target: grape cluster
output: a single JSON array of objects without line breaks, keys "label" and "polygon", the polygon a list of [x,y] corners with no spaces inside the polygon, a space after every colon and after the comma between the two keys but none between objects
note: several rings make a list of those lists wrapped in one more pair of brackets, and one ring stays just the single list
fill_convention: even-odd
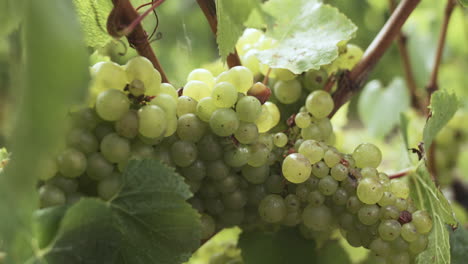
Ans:
[{"label": "grape cluster", "polygon": [[[322,89],[329,73],[326,67],[297,76],[286,70],[274,70],[275,76],[270,82],[273,92],[272,101],[266,101],[271,91],[265,84],[253,81],[259,72],[252,71],[247,56],[252,49],[244,48],[241,57],[248,67],[240,66],[234,67],[216,76],[206,69],[195,69],[188,75],[186,84],[178,91],[170,84],[161,82],[161,77],[146,58],[136,57],[123,66],[110,62],[100,62],[92,67],[93,78],[88,107],[70,112],[70,128],[65,145],[55,157],[43,158],[42,167],[38,173],[41,183],[39,189],[41,208],[76,202],[81,196],[97,196],[107,201],[117,194],[121,186],[121,175],[130,159],[155,159],[175,168],[189,186],[194,195],[189,201],[201,215],[202,239],[208,239],[221,228],[238,225],[245,229],[285,226],[298,228],[304,237],[319,240],[327,239],[334,230],[339,230],[352,246],[365,246],[390,263],[409,263],[412,258],[427,247],[427,233],[431,230],[432,222],[427,212],[417,210],[408,198],[409,189],[402,180],[389,180],[387,175],[376,170],[382,159],[379,149],[371,144],[360,144],[352,154],[343,154],[331,145],[334,140],[333,127],[328,117],[334,107],[331,95]],[[247,30],[238,45],[248,46],[250,41],[258,42],[258,49],[273,46],[274,42],[255,31]],[[281,117],[291,105],[301,108],[288,119],[286,130],[282,128]],[[347,54],[354,49],[349,48],[340,54]],[[344,58],[340,65],[352,59]]]}]

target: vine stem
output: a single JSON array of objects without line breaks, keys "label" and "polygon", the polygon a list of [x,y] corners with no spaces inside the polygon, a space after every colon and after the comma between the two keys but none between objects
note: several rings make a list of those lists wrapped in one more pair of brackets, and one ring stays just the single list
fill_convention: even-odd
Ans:
[{"label": "vine stem", "polygon": [[[406,84],[410,94],[411,98],[411,103],[413,108],[417,109],[419,113],[424,114],[427,107],[424,100],[421,95],[418,91],[417,86],[412,68],[411,62],[407,47],[407,37],[401,30],[397,36],[397,40],[396,42],[398,47],[402,62],[405,78]],[[396,7],[396,0],[389,0],[389,4],[390,10],[393,13]]]},{"label": "vine stem", "polygon": [[402,0],[378,34],[366,50],[362,58],[352,70],[351,72],[343,74],[338,84],[339,88],[333,95],[335,105],[330,117],[332,117],[340,107],[344,104],[361,88],[369,73],[380,59],[400,32],[401,28],[421,0]]},{"label": "vine stem", "polygon": [[130,45],[136,49],[139,55],[146,57],[160,73],[163,82],[169,82],[169,81],[147,38],[148,37],[141,24],[141,20],[150,12],[164,2],[164,0],[160,0],[155,2],[150,9],[140,16],[131,4],[129,0],[112,0],[114,8],[108,18],[107,24],[107,28],[110,35],[115,36],[117,32],[119,37],[123,32]]},{"label": "vine stem", "polygon": [[389,175],[389,179],[395,179],[400,178],[407,175],[413,171],[410,169],[405,169],[401,171],[393,174]]},{"label": "vine stem", "polygon": [[[212,31],[215,36],[217,35],[217,26],[218,24],[216,12],[216,7],[215,0],[197,0],[197,2],[206,17]],[[235,48],[234,47],[234,52],[229,54],[227,57],[227,63],[229,67],[230,68],[241,65],[241,62],[237,52]]]}]

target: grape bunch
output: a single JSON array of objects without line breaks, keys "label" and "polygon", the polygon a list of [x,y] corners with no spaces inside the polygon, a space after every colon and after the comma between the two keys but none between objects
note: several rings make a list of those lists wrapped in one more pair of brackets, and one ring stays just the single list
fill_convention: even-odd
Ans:
[{"label": "grape bunch", "polygon": [[[329,75],[326,67],[297,76],[284,69],[275,71],[275,76],[268,84],[274,88],[271,100],[267,101],[271,91],[266,85],[255,80],[258,73],[244,66],[236,66],[216,76],[206,69],[195,69],[188,75],[186,84],[178,91],[170,84],[161,82],[161,76],[144,57],[135,57],[123,66],[110,62],[99,62],[90,69],[93,75],[88,107],[70,111],[70,126],[66,143],[56,155],[44,158],[38,175],[41,181],[39,189],[41,208],[76,202],[82,196],[96,196],[106,200],[112,199],[121,189],[121,175],[130,159],[154,159],[174,168],[182,176],[194,195],[189,201],[200,214],[202,226],[202,239],[208,239],[221,228],[237,225],[245,229],[280,227],[297,227],[304,237],[321,241],[328,239],[333,231],[339,230],[352,246],[368,248],[376,255],[389,263],[407,263],[426,248],[428,235],[433,222],[427,212],[417,210],[408,197],[409,189],[403,181],[396,179],[390,180],[386,174],[376,170],[382,159],[380,151],[376,146],[367,143],[359,145],[352,154],[343,154],[333,147],[334,136],[332,125],[328,117],[334,106],[330,94],[321,89]],[[285,123],[284,113],[295,111]]]}]

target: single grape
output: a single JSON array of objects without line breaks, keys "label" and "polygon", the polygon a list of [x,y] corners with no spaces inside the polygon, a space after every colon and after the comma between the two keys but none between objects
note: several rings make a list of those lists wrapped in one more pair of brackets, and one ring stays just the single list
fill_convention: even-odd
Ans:
[{"label": "single grape", "polygon": [[243,66],[235,66],[227,71],[220,74],[216,79],[216,83],[225,82],[229,82],[233,84],[236,88],[238,92],[242,93],[246,93],[250,88],[253,84],[253,73],[247,68]]},{"label": "single grape", "polygon": [[389,243],[385,241],[380,238],[376,238],[376,239],[372,241],[369,247],[369,249],[379,256],[385,257],[391,254],[391,247]]},{"label": "single grape", "polygon": [[323,88],[328,78],[328,75],[326,71],[322,69],[318,70],[310,70],[308,71],[304,74],[303,83],[304,86],[307,90],[312,91],[320,89],[324,89]]},{"label": "single grape", "polygon": [[323,178],[328,175],[329,175],[330,169],[323,161],[320,161],[312,165],[312,174],[318,178]]},{"label": "single grape", "polygon": [[401,237],[408,242],[412,242],[418,239],[419,235],[415,226],[413,223],[409,222],[402,225],[401,232]]},{"label": "single grape", "polygon": [[417,210],[419,211],[415,211],[412,215],[412,222],[416,228],[418,233],[421,234],[426,234],[430,232],[432,228],[432,220],[430,216],[427,211]]},{"label": "single grape", "polygon": [[230,193],[224,193],[222,196],[222,200],[225,207],[225,208],[232,209],[241,209],[246,205],[247,201],[247,194],[246,190],[238,189]]},{"label": "single grape", "polygon": [[390,190],[396,197],[400,198],[407,199],[409,195],[409,188],[407,184],[404,180],[400,179],[392,179],[390,183]]},{"label": "single grape", "polygon": [[281,132],[277,133],[273,136],[273,142],[276,147],[283,147],[288,143],[288,139],[287,135]]},{"label": "single grape", "polygon": [[323,231],[330,227],[331,223],[333,222],[332,219],[332,214],[329,208],[323,205],[316,207],[314,207],[310,205],[307,205],[303,211],[302,216],[302,220],[304,224],[304,225],[313,230],[318,231]]},{"label": "single grape", "polygon": [[136,80],[132,80],[128,86],[128,89],[131,94],[136,97],[138,97],[145,94],[146,90],[146,89],[143,82],[141,80],[135,79]]},{"label": "single grape", "polygon": [[208,70],[199,68],[200,69],[195,69],[190,72],[187,78],[187,82],[194,81],[200,81],[206,83],[210,89],[214,86],[214,82],[215,82],[213,74]]},{"label": "single grape", "polygon": [[271,174],[266,180],[265,184],[266,188],[269,193],[278,194],[282,192],[285,186],[285,184],[281,175],[275,174]]},{"label": "single grape", "polygon": [[198,151],[200,159],[208,161],[211,161],[216,160],[222,158],[223,152],[223,150],[218,142],[217,137],[212,134],[205,134],[200,140],[197,144]]},{"label": "single grape", "polygon": [[207,125],[202,121],[193,113],[188,113],[179,117],[177,124],[177,135],[180,139],[192,142],[199,142],[206,133]]},{"label": "single grape", "polygon": [[213,112],[210,119],[209,123],[212,131],[217,135],[223,137],[232,135],[239,127],[239,120],[234,110],[227,108],[222,108]]},{"label": "single grape", "polygon": [[206,214],[202,214],[200,219],[201,225],[201,239],[208,239],[214,234],[216,226],[215,223],[214,219],[210,216]]},{"label": "single grape", "polygon": [[341,160],[341,156],[337,151],[332,149],[329,149],[325,152],[324,157],[324,161],[328,167],[332,167],[339,163]]},{"label": "single grape", "polygon": [[307,197],[307,200],[311,206],[316,207],[321,206],[325,201],[325,197],[322,193],[317,190],[314,190],[309,193]]},{"label": "single grape", "polygon": [[217,186],[219,192],[224,193],[229,193],[234,191],[238,188],[240,183],[239,178],[236,174],[231,173],[226,177],[223,179],[216,181],[216,188]]},{"label": "single grape", "polygon": [[85,155],[81,152],[72,148],[70,148],[63,151],[57,158],[57,163],[59,172],[65,177],[74,178],[79,176],[85,172],[87,165],[87,161]]},{"label": "single grape", "polygon": [[330,94],[322,90],[318,90],[313,92],[307,97],[306,102],[306,107],[309,112],[310,113],[315,117],[320,119],[325,117],[329,115],[332,111],[334,107],[334,103],[332,98],[331,98]]},{"label": "single grape", "polygon": [[192,99],[191,97],[185,96],[180,96],[177,100],[177,108],[176,113],[177,111],[177,116],[179,117],[185,114],[190,113],[196,113],[197,104],[198,104],[196,100]]},{"label": "single grape", "polygon": [[165,112],[167,117],[170,116],[176,116],[177,108],[177,100],[176,100],[171,96],[170,95],[161,93],[151,100],[150,104],[153,105],[159,106]]},{"label": "single grape", "polygon": [[274,68],[273,71],[277,79],[283,81],[288,81],[293,80],[297,77],[296,76],[294,73],[287,69],[278,68]]},{"label": "single grape", "polygon": [[164,110],[158,106],[154,105],[146,105],[138,110],[139,124],[138,130],[141,135],[148,138],[155,138],[163,136],[167,128],[167,121],[166,114]]},{"label": "single grape", "polygon": [[123,137],[130,139],[131,139],[135,138],[138,134],[139,124],[139,119],[137,111],[133,110],[130,110],[122,116],[119,120],[115,122],[114,126],[116,133]]},{"label": "single grape", "polygon": [[400,234],[401,230],[401,226],[399,222],[395,220],[386,220],[381,222],[378,228],[378,233],[379,231],[380,238],[386,241],[391,241],[396,239]]},{"label": "single grape", "polygon": [[130,103],[126,95],[121,91],[115,89],[111,89],[103,92],[99,94],[96,100],[96,111],[99,116],[103,119],[107,121],[114,121],[118,120],[128,111],[130,107]]},{"label": "single grape", "polygon": [[426,235],[420,235],[416,240],[409,243],[409,251],[414,254],[418,254],[422,252],[426,249],[428,243],[428,239]]},{"label": "single grape", "polygon": [[328,175],[319,180],[318,188],[321,193],[327,196],[333,195],[337,189],[338,187],[338,181],[337,181],[330,176]]},{"label": "single grape", "polygon": [[306,157],[298,153],[294,153],[287,156],[284,160],[282,164],[282,172],[285,178],[289,181],[293,183],[301,183],[306,181],[310,176],[312,170],[311,165],[309,161]]},{"label": "single grape", "polygon": [[265,186],[262,184],[258,184],[254,185],[249,185],[247,192],[248,199],[247,204],[251,206],[258,207],[258,206],[263,199],[267,194]]},{"label": "single grape", "polygon": [[121,137],[115,133],[111,133],[105,137],[101,142],[100,146],[102,155],[109,161],[113,163],[118,163],[127,160],[130,155],[130,144],[128,139]]},{"label": "single grape", "polygon": [[311,123],[311,118],[308,112],[300,112],[295,116],[294,120],[297,127],[302,128],[307,128]]},{"label": "single grape", "polygon": [[300,83],[298,80],[294,79],[293,80],[285,81],[277,81],[274,86],[273,91],[278,101],[284,104],[291,104],[299,100],[300,97],[302,92],[302,88]]},{"label": "single grape", "polygon": [[[176,89],[175,88],[175,87],[168,83],[162,83],[160,87],[160,94],[166,94],[171,96],[174,100],[178,100],[179,97]],[[153,96],[157,96],[157,94],[147,94]]]},{"label": "single grape", "polygon": [[384,192],[382,197],[379,201],[378,204],[381,206],[394,205],[396,201],[396,196],[391,192],[385,191],[387,192]]},{"label": "single grape", "polygon": [[349,197],[348,193],[342,188],[338,188],[335,192],[332,197],[333,202],[337,205],[342,206],[342,205],[346,205]]},{"label": "single grape", "polygon": [[214,103],[213,99],[211,97],[207,97],[202,99],[198,102],[196,109],[196,113],[198,117],[202,120],[206,122],[209,122],[210,119],[212,114],[214,113],[217,108]]},{"label": "single grape", "polygon": [[358,211],[358,217],[361,223],[365,224],[366,225],[372,225],[378,222],[379,218],[379,213],[380,211],[378,206],[374,204],[372,205],[363,205]]},{"label": "single grape", "polygon": [[378,202],[381,198],[383,195],[383,189],[381,185],[376,179],[372,178],[363,178],[359,183],[357,189],[357,195],[358,197],[363,203],[368,204],[374,204]]},{"label": "single grape", "polygon": [[255,122],[262,112],[262,107],[260,101],[256,98],[252,96],[244,96],[237,102],[236,107],[236,111],[238,116],[241,121],[248,122]]},{"label": "single grape", "polygon": [[338,163],[332,167],[330,171],[330,174],[334,179],[338,181],[342,181],[346,179],[348,176],[348,174],[349,172],[347,167],[340,163]]},{"label": "single grape", "polygon": [[311,123],[308,127],[301,129],[301,134],[302,138],[306,140],[310,139],[319,141],[323,140],[323,137],[321,132],[319,128],[316,123]]},{"label": "single grape", "polygon": [[99,197],[100,197],[105,200],[109,200],[118,194],[122,186],[121,174],[114,172],[112,175],[98,182],[97,190]]},{"label": "single grape", "polygon": [[308,158],[309,162],[312,164],[316,163],[321,160],[324,156],[324,150],[317,141],[310,139],[302,142],[298,150],[298,152]]},{"label": "single grape", "polygon": [[89,154],[94,152],[98,150],[99,145],[98,140],[94,134],[90,131],[85,129],[77,128],[73,128],[69,133],[67,137],[67,143],[69,146],[74,148],[80,151],[85,154]]},{"label": "single grape", "polygon": [[66,198],[65,194],[62,190],[51,184],[45,184],[39,188],[39,193],[40,207],[43,208],[62,205],[66,203]]},{"label": "single grape", "polygon": [[363,205],[363,203],[359,200],[357,196],[350,196],[347,201],[346,206],[347,211],[351,213],[356,214]]},{"label": "single grape", "polygon": [[399,218],[400,214],[400,212],[396,206],[392,205],[387,205],[380,208],[380,219],[385,220],[393,219],[397,220]]},{"label": "single grape", "polygon": [[284,217],[286,216],[287,212],[286,206],[284,201],[282,197],[278,195],[274,194],[270,194],[265,197],[260,203],[258,209],[259,214],[262,219],[266,222],[271,223],[276,223],[281,222]]},{"label": "single grape", "polygon": [[101,153],[96,152],[88,156],[87,163],[87,167],[86,171],[88,176],[92,179],[96,180],[100,180],[105,178],[111,175],[114,169],[114,166],[108,161],[106,159]]},{"label": "single grape", "polygon": [[[59,169],[58,170],[58,165],[55,159],[48,157],[41,157],[39,162],[38,163],[37,171],[38,179],[43,180],[41,181],[46,181],[54,177],[57,173]],[[0,170],[1,172],[1,167]]]},{"label": "single grape", "polygon": [[128,83],[134,80],[138,80],[142,81],[145,87],[149,94],[155,94],[159,93],[161,82],[161,77],[160,73],[156,70],[151,62],[146,58],[141,56],[137,56],[129,60],[125,66],[125,69],[127,76]]},{"label": "single grape", "polygon": [[170,151],[172,161],[178,166],[182,167],[186,167],[192,164],[197,158],[197,148],[195,144],[191,142],[187,141],[180,140],[172,144]]},{"label": "single grape", "polygon": [[247,147],[243,146],[240,146],[229,150],[224,153],[223,157],[226,164],[232,167],[240,167],[245,165],[249,161],[250,155],[250,151]]},{"label": "single grape", "polygon": [[266,147],[264,144],[258,143],[250,146],[250,158],[248,164],[254,167],[258,167],[263,166],[268,162],[269,157],[271,153],[267,146]]},{"label": "single grape", "polygon": [[356,163],[356,167],[362,168],[366,167],[370,167],[377,168],[381,162],[382,158],[381,150],[374,145],[369,143],[364,143],[357,146],[352,155]]},{"label": "single grape", "polygon": [[226,82],[220,82],[215,85],[212,91],[211,96],[213,99],[214,104],[218,107],[229,108],[233,106],[236,103],[238,95],[236,88],[230,83]]}]

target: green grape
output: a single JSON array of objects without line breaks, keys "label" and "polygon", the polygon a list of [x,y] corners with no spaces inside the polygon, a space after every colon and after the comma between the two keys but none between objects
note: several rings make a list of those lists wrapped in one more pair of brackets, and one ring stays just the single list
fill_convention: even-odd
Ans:
[{"label": "green grape", "polygon": [[301,85],[299,81],[295,79],[287,81],[277,81],[274,86],[273,89],[274,94],[278,101],[284,104],[291,104],[299,100],[300,97],[302,93],[302,89]]},{"label": "green grape", "polygon": [[100,121],[94,109],[88,108],[84,108],[74,112],[70,112],[73,123],[76,127],[78,127],[89,130],[94,130]]},{"label": "green grape", "polygon": [[211,117],[213,113],[217,108],[214,104],[214,102],[212,98],[211,97],[207,97],[202,99],[198,102],[196,109],[196,113],[198,117],[202,120],[206,122],[209,122]]},{"label": "green grape", "polygon": [[391,247],[389,243],[385,241],[380,238],[376,238],[376,239],[372,241],[369,247],[369,249],[379,256],[385,257],[390,255],[391,253]]},{"label": "green grape", "polygon": [[249,185],[247,192],[248,199],[247,204],[251,206],[258,207],[258,206],[263,199],[267,194],[265,186],[262,184],[256,184],[252,185]]},{"label": "green grape", "polygon": [[242,169],[242,175],[249,183],[256,184],[264,183],[268,177],[270,173],[270,167],[267,165],[262,166],[258,167],[254,167],[247,165],[245,165]]},{"label": "green grape", "polygon": [[[39,162],[38,163],[37,171],[38,179],[43,180],[41,181],[46,181],[54,177],[57,173],[59,169],[56,160],[52,158],[48,157],[41,157]],[[0,173],[2,169],[0,167]]]},{"label": "green grape", "polygon": [[296,210],[294,211],[288,211],[285,217],[282,221],[281,224],[286,226],[290,226],[291,227],[296,226],[301,223],[302,219],[302,213],[300,210]]},{"label": "green grape", "polygon": [[377,178],[378,174],[378,172],[375,168],[369,167],[364,167],[366,168],[362,168],[360,172],[362,177],[365,178]]},{"label": "green grape", "polygon": [[409,264],[411,263],[411,259],[408,253],[409,252],[404,252],[399,252],[390,256],[389,259],[389,263],[387,260],[387,263],[394,264]]},{"label": "green grape", "polygon": [[98,182],[97,189],[98,196],[104,200],[109,200],[117,195],[120,190],[122,186],[121,174],[114,172],[112,175]]},{"label": "green grape", "polygon": [[408,203],[406,199],[400,198],[397,197],[394,204],[395,204],[395,205],[398,209],[398,210],[402,211],[407,210],[408,206]]},{"label": "green grape", "polygon": [[277,133],[273,136],[273,142],[276,147],[283,147],[288,143],[288,139],[287,135],[281,132]]},{"label": "green grape", "polygon": [[402,225],[401,232],[401,236],[404,240],[408,242],[412,242],[418,239],[419,235],[415,226],[413,223],[409,222]]},{"label": "green grape", "polygon": [[85,155],[81,152],[72,148],[70,148],[65,150],[58,156],[57,161],[58,169],[61,174],[66,177],[73,178],[77,177],[84,173],[86,169],[87,165],[87,161]]},{"label": "green grape", "polygon": [[62,190],[51,184],[44,184],[46,185],[42,185],[39,189],[39,193],[40,207],[43,208],[62,205],[66,203],[66,198],[65,194]]},{"label": "green grape", "polygon": [[166,114],[172,116],[176,116],[177,106],[177,100],[176,100],[171,96],[167,94],[158,94],[155,98],[151,100],[150,104],[158,106],[162,109],[163,109]]},{"label": "green grape", "polygon": [[191,97],[185,96],[180,96],[177,100],[177,108],[176,113],[177,111],[177,116],[179,117],[185,114],[192,113],[196,113],[197,105],[198,104],[196,100],[192,99]]},{"label": "green grape", "polygon": [[240,183],[239,179],[237,175],[232,173],[223,179],[216,181],[216,186],[219,192],[224,193],[229,193],[234,191],[238,188]]},{"label": "green grape", "polygon": [[268,110],[272,119],[271,128],[275,126],[279,123],[281,117],[279,107],[278,109],[277,105],[271,102],[268,101],[263,104],[265,105]]},{"label": "green grape", "polygon": [[[160,94],[165,94],[170,95],[173,99],[177,101],[179,97],[176,89],[171,84],[167,83],[162,83],[160,87]],[[153,96],[157,96],[155,95],[150,95]]]},{"label": "green grape", "polygon": [[226,164],[232,167],[240,167],[245,165],[249,161],[250,155],[250,151],[247,147],[243,146],[240,146],[229,150],[224,153],[223,158]]},{"label": "green grape", "polygon": [[390,183],[390,190],[396,197],[400,198],[407,199],[409,195],[409,188],[405,181],[404,181],[401,179],[392,179]]},{"label": "green grape", "polygon": [[[396,196],[391,192],[385,191],[387,192],[384,192],[382,197],[379,201],[378,203],[380,206],[384,206],[391,205],[395,204],[396,200]],[[397,208],[398,210],[398,207]]]},{"label": "green grape", "polygon": [[247,68],[243,66],[235,66],[227,71],[220,74],[216,79],[216,83],[224,82],[228,82],[232,84],[236,87],[237,91],[245,94],[250,88],[253,84],[253,73]]},{"label": "green grape", "polygon": [[128,86],[129,91],[133,96],[138,97],[144,95],[146,91],[146,89],[143,82],[141,80],[135,79],[136,80],[132,80]]},{"label": "green grape", "polygon": [[382,158],[381,150],[374,145],[369,143],[364,143],[357,146],[352,155],[352,156],[356,163],[356,167],[360,168],[369,167],[377,168],[381,162]]},{"label": "green grape", "polygon": [[101,142],[100,147],[102,155],[109,161],[113,163],[118,163],[127,160],[130,155],[130,145],[129,140],[119,136],[115,133],[111,133],[105,137]]},{"label": "green grape", "polygon": [[325,176],[329,175],[330,169],[323,161],[320,161],[312,165],[312,171],[313,175],[320,179],[325,177]]},{"label": "green grape", "polygon": [[216,160],[208,163],[207,163],[206,167],[206,171],[207,177],[213,180],[220,180],[226,178],[230,173],[230,168],[221,160]]},{"label": "green grape", "polygon": [[270,194],[263,198],[258,207],[258,212],[262,220],[269,223],[279,223],[285,218],[287,213],[287,209],[283,198],[276,194]]},{"label": "green grape", "polygon": [[125,69],[127,76],[128,83],[134,80],[139,80],[143,82],[146,89],[148,93],[155,94],[159,93],[161,82],[161,77],[160,73],[156,70],[151,62],[146,58],[141,56],[137,56],[129,60],[125,66]]},{"label": "green grape", "polygon": [[257,43],[259,39],[263,36],[264,33],[260,30],[251,28],[246,28],[243,33],[241,37],[239,39],[236,45],[236,48],[239,49],[248,44],[252,44]]},{"label": "green grape", "polygon": [[211,93],[211,90],[209,86],[205,83],[201,81],[197,81],[193,80],[194,81],[190,81],[184,86],[183,91],[183,95],[186,96],[190,97],[197,101],[199,101],[204,98],[209,97]]},{"label": "green grape", "polygon": [[182,167],[186,167],[192,164],[197,158],[197,148],[195,144],[191,142],[187,141],[180,140],[172,144],[170,151],[171,158],[174,163],[178,166]]},{"label": "green grape", "polygon": [[109,123],[101,123],[97,125],[94,131],[94,133],[99,141],[103,141],[102,140],[105,136],[114,132],[113,126]]},{"label": "green grape", "polygon": [[306,105],[307,111],[313,115],[314,117],[319,119],[322,118],[327,117],[332,111],[334,107],[334,103],[332,98],[329,93],[326,92],[322,90],[318,90],[309,94],[309,95],[306,100]]},{"label": "green grape", "polygon": [[342,64],[344,69],[346,69],[351,70],[360,60],[363,55],[363,53],[362,49],[355,45],[351,44],[347,44],[346,49],[347,49],[345,53],[340,56],[342,56],[344,60]]},{"label": "green grape", "polygon": [[361,241],[362,236],[363,235],[358,232],[354,230],[350,230],[350,231],[346,233],[346,239],[349,244],[353,247],[360,247],[363,245]]},{"label": "green grape", "polygon": [[308,158],[309,162],[312,164],[314,164],[320,161],[324,156],[324,149],[319,145],[317,141],[310,139],[302,142],[299,147],[298,152]]},{"label": "green grape", "polygon": [[152,158],[154,154],[154,148],[151,146],[147,145],[140,140],[136,140],[135,142],[134,140],[131,146],[131,155],[132,157],[145,158]]},{"label": "green grape", "polygon": [[258,143],[265,145],[270,151],[273,150],[274,147],[273,138],[272,134],[268,133],[263,133],[259,134]]},{"label": "green grape", "polygon": [[296,76],[294,73],[287,69],[277,68],[273,69],[272,69],[277,79],[281,81],[288,81],[293,80],[297,77]]},{"label": "green grape", "polygon": [[260,133],[264,133],[270,130],[274,125],[273,117],[272,116],[266,105],[262,105],[262,111],[260,116],[256,119],[255,123],[257,126]]},{"label": "green grape", "polygon": [[114,127],[116,133],[123,137],[130,139],[134,138],[138,135],[139,121],[138,113],[134,110],[130,110],[122,116],[119,120],[115,122]]},{"label": "green grape", "polygon": [[167,121],[166,114],[164,110],[158,106],[154,105],[146,105],[138,110],[139,124],[138,130],[141,135],[148,138],[156,138],[164,135],[167,128]]},{"label": "green grape", "polygon": [[432,220],[430,216],[427,211],[418,210],[413,213],[412,214],[412,222],[416,228],[418,233],[421,234],[426,234],[430,232],[432,228]]},{"label": "green grape", "polygon": [[325,201],[325,197],[322,193],[317,190],[314,190],[309,193],[307,197],[307,201],[308,201],[310,206],[317,207],[321,206]]},{"label": "green grape", "polygon": [[285,204],[288,212],[295,211],[299,211],[301,208],[301,202],[298,196],[293,194],[288,194],[284,199]]},{"label": "green grape", "polygon": [[118,120],[128,111],[130,107],[130,103],[126,95],[121,91],[115,89],[111,89],[103,92],[99,94],[96,100],[96,111],[100,118],[107,121],[114,121]]},{"label": "green grape", "polygon": [[341,206],[342,205],[346,205],[349,197],[348,193],[342,188],[338,188],[335,192],[332,197],[333,202],[337,205]]},{"label": "green grape", "polygon": [[378,231],[381,239],[385,240],[386,241],[391,241],[396,239],[400,234],[401,230],[401,226],[399,222],[395,220],[391,219],[393,220],[387,220],[383,221],[379,224]]},{"label": "green grape", "polygon": [[254,123],[240,122],[239,127],[234,134],[235,137],[240,143],[245,144],[251,144],[258,140],[258,135],[259,135],[257,126]]},{"label": "green grape", "polygon": [[46,184],[52,185],[57,187],[61,190],[66,194],[75,193],[78,189],[78,183],[76,179],[67,178],[59,175],[58,175],[53,178],[49,180]]},{"label": "green grape", "polygon": [[366,225],[372,225],[378,222],[379,220],[379,213],[380,211],[378,206],[374,204],[372,205],[363,205],[358,211],[358,218],[360,222]]},{"label": "green grape", "polygon": [[336,180],[338,181],[342,181],[345,180],[348,176],[348,168],[342,164],[341,163],[337,163],[332,167],[330,171],[330,175]]},{"label": "green grape", "polygon": [[320,119],[315,122],[318,128],[323,139],[330,139],[333,134],[333,127],[329,118],[323,118],[321,119]]},{"label": "green grape", "polygon": [[209,199],[204,201],[204,206],[210,215],[217,215],[221,214],[224,210],[224,205],[222,201],[218,198],[214,198],[216,199]]},{"label": "green grape", "polygon": [[181,168],[182,173],[184,177],[190,180],[195,181],[201,181],[207,174],[207,167],[204,162],[200,160],[195,160],[190,166]]},{"label": "green grape", "polygon": [[174,163],[171,158],[170,151],[168,148],[169,147],[159,147],[155,149],[154,158],[169,166],[174,166]]},{"label": "green grape", "polygon": [[247,201],[247,195],[246,191],[239,189],[229,193],[224,193],[222,196],[222,200],[225,207],[225,208],[232,209],[241,209],[246,205]]},{"label": "green grape", "polygon": [[285,185],[284,179],[281,175],[277,174],[271,174],[266,180],[265,184],[266,188],[269,193],[277,194],[281,193],[284,189]]},{"label": "green grape", "polygon": [[340,228],[344,231],[348,231],[353,230],[355,229],[355,225],[354,220],[355,222],[355,216],[352,214],[346,212],[342,214],[339,220],[339,224]]},{"label": "green grape", "polygon": [[392,205],[387,205],[380,208],[380,218],[383,220],[393,219],[397,220],[399,217],[400,216],[400,212],[396,206]]},{"label": "green grape", "polygon": [[214,234],[216,227],[214,219],[210,216],[206,214],[201,214],[200,220],[201,224],[201,240],[208,239]]},{"label": "green grape", "polygon": [[311,165],[308,159],[303,155],[298,153],[294,153],[287,156],[284,160],[282,164],[282,172],[284,176],[289,182],[296,183],[301,183],[306,181],[310,176],[312,170]]},{"label": "green grape", "polygon": [[101,153],[96,152],[88,156],[87,163],[87,167],[86,171],[88,176],[92,179],[96,180],[100,180],[105,178],[111,175],[114,169],[114,166],[108,161],[107,161]]},{"label": "green grape", "polygon": [[363,205],[363,203],[359,200],[357,196],[350,196],[347,201],[346,206],[347,211],[351,213],[356,214]]},{"label": "green grape", "polygon": [[119,65],[113,62],[99,62],[93,65],[91,69],[91,73],[93,77],[93,83],[91,89],[91,94],[94,96],[103,91],[111,89],[122,89],[127,85],[127,81],[124,69]]},{"label": "green grape", "polygon": [[253,145],[250,148],[250,159],[248,160],[248,164],[254,167],[259,167],[265,165],[268,161],[269,156],[271,152],[270,151],[264,144],[258,143]]},{"label": "green grape", "polygon": [[177,124],[177,135],[180,139],[196,143],[202,139],[206,132],[207,127],[205,123],[198,118],[195,114],[191,113],[187,113],[179,117]]},{"label": "green grape", "polygon": [[241,121],[248,122],[255,122],[260,116],[262,112],[262,106],[259,100],[256,98],[252,96],[244,96],[237,102],[236,107],[236,111],[238,116]]},{"label": "green grape", "polygon": [[254,74],[255,74],[259,73],[260,69],[259,66],[260,63],[257,57],[256,56],[259,51],[255,49],[251,49],[247,51],[241,58],[242,65],[248,68]]},{"label": "green grape", "polygon": [[320,179],[319,179],[315,177],[311,177],[305,182],[304,183],[310,191],[311,190],[316,190],[318,188],[318,184]]},{"label": "green grape", "polygon": [[75,128],[70,131],[70,132],[67,137],[67,143],[69,146],[74,148],[84,153],[84,154],[88,154],[97,151],[99,145],[96,137],[93,133],[88,130],[79,128]]},{"label": "green grape", "polygon": [[200,158],[201,159],[207,161],[213,161],[222,158],[223,152],[223,150],[217,140],[215,136],[211,134],[205,134],[197,144],[198,151]]},{"label": "green grape", "polygon": [[239,127],[239,120],[234,110],[227,108],[222,108],[215,110],[211,116],[209,123],[212,132],[219,136],[223,137],[232,135]]},{"label": "green grape", "polygon": [[341,182],[341,187],[343,187],[348,193],[352,195],[356,194],[358,183],[359,182],[355,179],[350,177],[348,177]]},{"label": "green grape", "polygon": [[328,149],[325,153],[323,159],[324,157],[324,161],[328,167],[332,167],[339,163],[341,160],[341,156],[337,151],[332,149]]},{"label": "green grape", "polygon": [[230,108],[236,103],[238,95],[236,88],[230,83],[226,82],[220,82],[215,85],[212,91],[211,96],[213,99],[214,103],[217,107]]},{"label": "green grape", "polygon": [[303,139],[308,140],[310,139],[315,140],[321,140],[323,139],[322,134],[319,128],[315,123],[311,123],[308,127],[301,129],[301,135]]},{"label": "green grape", "polygon": [[318,187],[319,191],[323,194],[327,196],[333,195],[337,189],[338,187],[338,181],[337,181],[330,176],[328,175],[321,179],[320,179]]},{"label": "green grape", "polygon": [[303,210],[302,216],[302,220],[304,225],[309,228],[315,231],[323,231],[330,227],[332,220],[332,214],[329,208],[323,205],[316,207],[309,205]]},{"label": "green grape", "polygon": [[416,240],[409,243],[409,251],[413,254],[418,254],[422,252],[426,249],[428,243],[428,239],[426,235],[419,235],[417,239]]},{"label": "green grape", "polygon": [[306,112],[301,112],[297,114],[296,115],[294,120],[297,127],[301,128],[305,128],[309,126],[310,126],[311,122],[311,116]]},{"label": "green grape", "polygon": [[323,88],[328,78],[328,75],[326,71],[322,69],[318,70],[311,70],[307,71],[304,75],[303,82],[304,87],[308,90],[311,91],[318,90]]},{"label": "green grape", "polygon": [[187,78],[187,82],[194,81],[200,81],[206,83],[210,89],[214,86],[214,82],[215,82],[213,74],[208,70],[199,68],[200,69],[195,69],[190,72]]},{"label": "green grape", "polygon": [[359,183],[357,189],[357,195],[358,197],[363,203],[368,204],[374,204],[378,202],[381,198],[383,195],[382,185],[375,179],[373,178],[363,178]]},{"label": "green grape", "polygon": [[295,193],[300,199],[301,201],[306,202],[308,198],[310,191],[305,184],[300,184],[296,186]]},{"label": "green grape", "polygon": [[[200,193],[203,198],[215,198],[219,196],[219,191],[214,181],[203,181],[203,184],[200,190]],[[224,209],[224,204],[223,207]]]}]

